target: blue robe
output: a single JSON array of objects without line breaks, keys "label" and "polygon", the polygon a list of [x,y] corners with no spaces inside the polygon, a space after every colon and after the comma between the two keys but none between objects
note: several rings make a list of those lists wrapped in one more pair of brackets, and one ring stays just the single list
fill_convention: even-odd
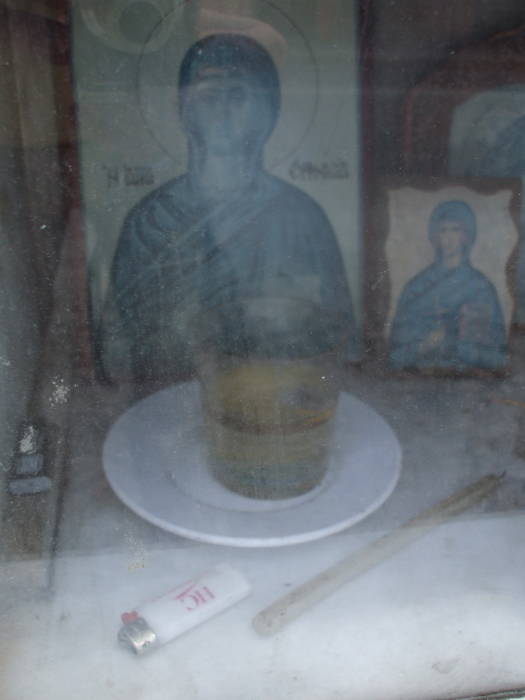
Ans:
[{"label": "blue robe", "polygon": [[197,202],[191,194],[188,177],[184,175],[161,186],[132,209],[124,223],[113,262],[110,287],[100,337],[100,358],[106,375],[113,376],[129,372],[138,379],[176,375],[191,368],[193,351],[188,342],[189,322],[203,307],[220,307],[253,296],[286,296],[315,301],[324,311],[338,313],[344,320],[348,356],[356,341],[352,304],[341,257],[334,233],[324,212],[307,193],[261,170],[247,190],[212,208]]},{"label": "blue robe", "polygon": [[407,283],[399,299],[390,337],[390,364],[396,368],[439,368],[461,371],[477,368],[496,369],[504,367],[507,361],[507,344],[504,320],[495,288],[489,280],[465,259],[458,267],[449,270],[438,262],[428,267]]}]

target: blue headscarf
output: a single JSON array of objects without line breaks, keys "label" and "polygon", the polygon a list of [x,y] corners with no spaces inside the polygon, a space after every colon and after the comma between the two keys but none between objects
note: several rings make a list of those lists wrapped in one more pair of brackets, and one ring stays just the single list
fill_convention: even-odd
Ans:
[{"label": "blue headscarf", "polygon": [[471,207],[463,201],[455,200],[450,200],[438,204],[434,209],[431,215],[429,223],[429,238],[435,250],[439,250],[438,228],[442,221],[454,221],[459,223],[462,227],[466,235],[466,253],[470,251],[475,241],[477,233],[477,228],[475,215]]},{"label": "blue headscarf", "polygon": [[208,36],[198,41],[189,48],[180,66],[178,83],[180,98],[179,104],[183,107],[185,88],[197,81],[206,70],[212,68],[221,69],[246,79],[251,85],[256,87],[259,92],[267,101],[270,108],[271,120],[268,126],[266,135],[270,134],[276,124],[280,108],[280,87],[278,73],[270,54],[257,42],[245,35],[222,33]]}]

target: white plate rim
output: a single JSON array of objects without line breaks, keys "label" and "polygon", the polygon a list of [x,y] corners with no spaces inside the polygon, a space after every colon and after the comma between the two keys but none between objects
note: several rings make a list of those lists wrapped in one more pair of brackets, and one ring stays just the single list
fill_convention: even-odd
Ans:
[{"label": "white plate rim", "polygon": [[[368,411],[383,431],[384,438],[388,436],[390,443],[389,447],[392,452],[391,469],[391,476],[377,497],[370,501],[365,508],[347,518],[339,519],[330,525],[300,532],[278,536],[253,536],[217,534],[188,526],[181,522],[170,521],[145,507],[129,496],[118,479],[118,471],[112,470],[111,447],[112,435],[124,426],[131,413],[144,407],[145,402],[154,402],[156,396],[169,392],[174,393],[188,385],[178,385],[159,391],[132,405],[118,418],[108,432],[103,449],[103,470],[108,481],[117,498],[139,517],[161,529],[194,541],[228,546],[254,548],[279,547],[300,544],[321,539],[341,532],[363,520],[380,507],[391,495],[397,484],[401,474],[402,454],[401,445],[390,425],[369,405],[344,391],[347,397],[351,398],[353,405],[359,409]],[[249,516],[264,520],[272,517],[276,511],[269,510],[253,513]],[[294,511],[306,509],[313,501],[304,501],[283,511]],[[170,486],[187,500],[191,500],[181,489],[177,489],[176,483],[170,481]],[[321,490],[315,501],[323,497]],[[223,509],[224,517],[228,517],[228,511]]]}]

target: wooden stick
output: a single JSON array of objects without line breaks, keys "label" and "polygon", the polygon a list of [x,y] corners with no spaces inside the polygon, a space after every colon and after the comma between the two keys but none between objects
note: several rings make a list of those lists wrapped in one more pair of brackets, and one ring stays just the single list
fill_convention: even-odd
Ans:
[{"label": "wooden stick", "polygon": [[438,525],[463,511],[484,498],[496,488],[504,477],[504,473],[500,475],[491,474],[484,477],[434,506],[362,549],[346,557],[339,562],[299,586],[256,615],[252,623],[256,631],[263,636],[275,634],[315,604],[325,598],[346,583],[364,573],[399,551],[407,545],[423,536]]}]

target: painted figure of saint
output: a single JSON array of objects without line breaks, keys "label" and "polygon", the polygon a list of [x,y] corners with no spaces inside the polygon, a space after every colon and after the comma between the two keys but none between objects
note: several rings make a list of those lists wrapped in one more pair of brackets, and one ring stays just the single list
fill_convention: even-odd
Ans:
[{"label": "painted figure of saint", "polygon": [[322,208],[305,192],[266,172],[263,166],[263,149],[277,121],[280,107],[280,88],[277,70],[268,52],[252,39],[241,35],[215,34],[198,41],[187,52],[179,71],[179,115],[188,143],[188,171],[149,194],[130,211],[123,226],[112,265],[111,286],[103,320],[100,357],[107,376],[128,371],[138,379],[176,376],[193,362],[187,340],[188,321],[201,309],[218,307],[251,297],[272,296],[304,299],[318,304],[322,311],[338,313],[344,321],[350,344],[355,336],[352,305],[340,251],[330,223]]},{"label": "painted figure of saint", "polygon": [[445,201],[434,208],[429,223],[429,237],[435,252],[435,261],[407,283],[399,299],[390,337],[390,364],[396,368],[436,368],[459,371],[477,368],[500,369],[507,363],[507,340],[503,315],[495,288],[485,275],[470,264],[469,254],[477,235],[475,214],[464,201]]}]

